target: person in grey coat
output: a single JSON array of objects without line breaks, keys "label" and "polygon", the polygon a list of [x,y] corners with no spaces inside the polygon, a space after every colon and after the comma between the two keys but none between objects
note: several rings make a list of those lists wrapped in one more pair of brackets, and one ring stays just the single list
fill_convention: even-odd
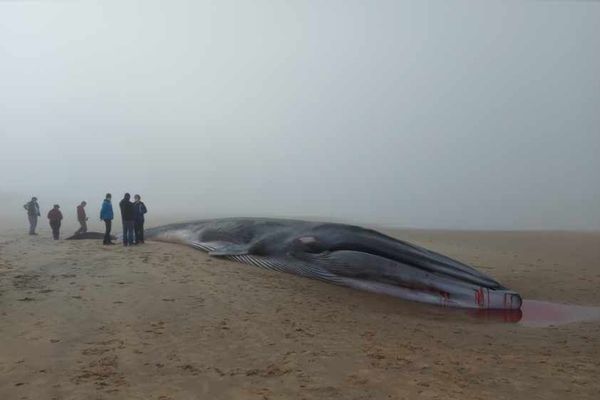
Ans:
[{"label": "person in grey coat", "polygon": [[37,197],[32,197],[31,201],[27,203],[23,206],[27,213],[30,226],[29,231],[29,235],[38,235],[35,231],[37,226],[38,218],[41,215],[39,205],[37,201]]}]

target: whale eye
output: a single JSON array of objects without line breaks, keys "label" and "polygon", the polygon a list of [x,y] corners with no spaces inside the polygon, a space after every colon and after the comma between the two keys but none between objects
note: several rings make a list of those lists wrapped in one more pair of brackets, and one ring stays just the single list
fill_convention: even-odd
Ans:
[{"label": "whale eye", "polygon": [[314,243],[317,241],[315,237],[311,236],[303,236],[305,237],[300,237],[298,240],[304,244],[309,244]]}]

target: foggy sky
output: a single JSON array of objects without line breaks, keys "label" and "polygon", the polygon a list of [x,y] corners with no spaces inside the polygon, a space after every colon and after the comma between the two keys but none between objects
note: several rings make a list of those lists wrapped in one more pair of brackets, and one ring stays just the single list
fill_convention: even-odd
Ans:
[{"label": "foggy sky", "polygon": [[312,217],[395,226],[472,229],[600,229],[600,3],[563,1],[245,1],[143,1],[0,1],[0,193],[25,201],[37,194],[44,209],[57,202],[70,207],[85,198],[93,215],[107,191],[117,199],[126,191],[142,194],[152,212],[194,218],[226,215]]}]

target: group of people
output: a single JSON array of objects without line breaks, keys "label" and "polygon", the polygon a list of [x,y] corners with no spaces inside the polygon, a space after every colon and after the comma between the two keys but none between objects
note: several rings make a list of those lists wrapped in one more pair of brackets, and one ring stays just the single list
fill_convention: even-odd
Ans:
[{"label": "group of people", "polygon": [[[130,193],[125,193],[124,197],[119,204],[122,219],[123,233],[123,245],[127,246],[144,243],[144,229],[145,215],[147,211],[146,205],[141,200],[141,196],[136,194],[132,203]],[[112,195],[107,193],[101,207],[100,218],[105,224],[105,232],[103,242],[104,245],[114,245],[111,238],[112,222],[114,215],[111,201]],[[27,212],[30,226],[29,231],[29,235],[37,235],[36,230],[38,219],[41,215],[40,208],[37,197],[33,197],[24,207]],[[60,229],[63,217],[59,204],[55,204],[47,215],[54,239],[58,240],[60,236]],[[77,217],[80,227],[74,234],[82,234],[87,232],[87,223],[88,219],[85,209],[87,203],[83,200],[77,207]]]},{"label": "group of people", "polygon": [[[119,204],[122,219],[123,235],[123,245],[127,246],[144,243],[144,228],[145,216],[147,209],[145,205],[141,200],[140,195],[136,194],[134,197],[134,202],[131,202],[131,197],[129,193],[125,193],[124,197]],[[107,193],[102,205],[99,218],[105,222],[105,232],[103,245],[113,245],[111,238],[112,221],[114,216],[111,200],[113,195]]]}]

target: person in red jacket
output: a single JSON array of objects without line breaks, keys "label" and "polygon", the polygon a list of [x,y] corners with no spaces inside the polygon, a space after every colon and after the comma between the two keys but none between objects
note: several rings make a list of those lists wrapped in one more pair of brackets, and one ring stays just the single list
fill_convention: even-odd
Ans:
[{"label": "person in red jacket", "polygon": [[76,236],[78,234],[86,233],[87,231],[87,221],[88,219],[86,215],[85,208],[85,206],[88,204],[84,201],[83,200],[79,206],[77,206],[77,218],[80,225],[80,228],[75,232]]},{"label": "person in red jacket", "polygon": [[57,204],[55,204],[52,210],[50,210],[47,216],[49,220],[50,226],[52,230],[54,240],[59,240],[59,235],[61,223],[63,216],[59,208],[61,207]]}]

